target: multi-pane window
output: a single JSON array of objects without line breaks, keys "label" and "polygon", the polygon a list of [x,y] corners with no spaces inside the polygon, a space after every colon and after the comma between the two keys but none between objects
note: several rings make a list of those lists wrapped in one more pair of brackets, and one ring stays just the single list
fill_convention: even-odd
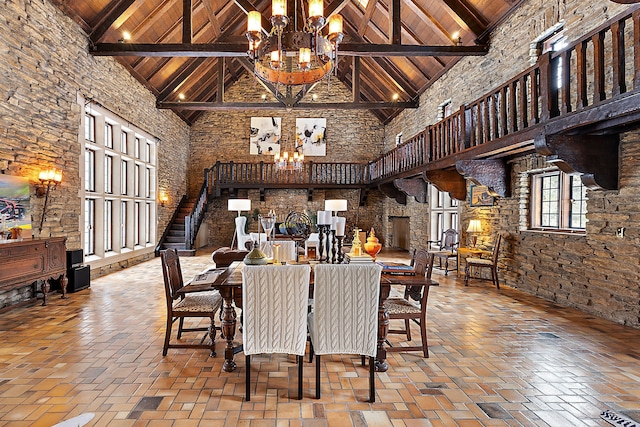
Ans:
[{"label": "multi-pane window", "polygon": [[459,216],[459,204],[457,200],[451,198],[448,192],[439,191],[436,187],[429,185],[429,192],[430,196],[429,200],[430,218],[430,235],[429,240],[439,240],[445,230],[450,229],[458,230]]},{"label": "multi-pane window", "polygon": [[557,170],[532,174],[531,209],[531,216],[530,223],[532,229],[581,231],[586,229],[586,189],[582,183],[579,176],[566,174]]},{"label": "multi-pane window", "polygon": [[[84,210],[82,220],[84,224],[83,245],[89,262],[116,255],[153,247],[156,239],[156,152],[157,146],[155,138],[120,117],[98,105],[87,104],[81,127],[85,137],[84,166]],[[105,130],[96,133],[95,129]]]}]

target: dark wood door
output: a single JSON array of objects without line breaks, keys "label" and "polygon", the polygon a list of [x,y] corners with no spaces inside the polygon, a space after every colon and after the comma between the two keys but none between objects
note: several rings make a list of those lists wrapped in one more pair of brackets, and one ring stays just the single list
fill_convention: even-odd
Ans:
[{"label": "dark wood door", "polygon": [[410,225],[408,217],[391,217],[392,233],[392,247],[406,250],[410,250]]}]

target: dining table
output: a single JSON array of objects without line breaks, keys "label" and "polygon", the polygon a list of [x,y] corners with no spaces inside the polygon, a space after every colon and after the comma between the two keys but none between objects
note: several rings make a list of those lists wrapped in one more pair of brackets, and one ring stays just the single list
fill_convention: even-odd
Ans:
[{"label": "dining table", "polygon": [[[193,285],[218,290],[223,300],[221,324],[221,332],[225,342],[223,372],[233,372],[237,366],[234,360],[234,355],[243,351],[242,344],[237,345],[234,340],[237,326],[237,317],[236,308],[242,309],[242,270],[246,265],[242,262],[233,262],[229,267],[215,269],[219,273],[213,276],[212,283]],[[385,303],[391,292],[392,285],[405,286],[425,286],[438,285],[435,281],[411,274],[410,267],[404,268],[397,268],[403,264],[397,264],[392,268],[383,268],[380,280],[379,315],[377,352],[375,360],[375,370],[379,372],[387,372],[388,366],[386,359],[387,353],[385,345],[389,328],[389,315]],[[313,271],[310,280],[310,297],[313,290]],[[185,288],[192,286],[188,284]]]}]

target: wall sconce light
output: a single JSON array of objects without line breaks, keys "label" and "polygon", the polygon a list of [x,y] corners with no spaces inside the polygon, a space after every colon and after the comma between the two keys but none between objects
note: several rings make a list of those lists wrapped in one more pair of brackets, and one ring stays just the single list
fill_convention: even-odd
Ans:
[{"label": "wall sconce light", "polygon": [[159,201],[162,207],[163,205],[163,208],[168,201],[169,201],[169,197],[168,196],[165,192],[161,192],[159,195]]},{"label": "wall sconce light", "polygon": [[39,174],[39,178],[40,184],[36,184],[36,195],[39,199],[48,195],[51,189],[55,189],[61,181],[62,177],[62,172],[55,169],[51,169],[46,171],[41,171]]},{"label": "wall sconce light", "polygon": [[39,177],[40,184],[36,184],[35,188],[36,190],[36,196],[39,198],[45,197],[42,214],[38,230],[41,233],[48,203],[50,191],[56,188],[58,184],[60,184],[62,177],[62,172],[55,169],[51,169],[49,170],[40,172]]},{"label": "wall sconce light", "polygon": [[483,232],[482,231],[481,221],[477,219],[471,219],[468,227],[466,231],[469,233],[471,233],[471,237],[472,247],[475,248],[477,241],[477,233]]}]

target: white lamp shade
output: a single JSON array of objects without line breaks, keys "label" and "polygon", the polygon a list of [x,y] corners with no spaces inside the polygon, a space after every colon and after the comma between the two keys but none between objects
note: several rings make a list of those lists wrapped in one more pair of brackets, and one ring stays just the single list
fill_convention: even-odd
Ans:
[{"label": "white lamp shade", "polygon": [[333,200],[325,200],[325,210],[327,211],[331,211],[335,212],[340,211],[347,211],[347,200],[345,199],[337,199]]},{"label": "white lamp shade", "polygon": [[469,225],[467,229],[467,232],[472,233],[478,233],[482,231],[481,222],[482,221],[475,219],[471,219]]},{"label": "white lamp shade", "polygon": [[251,209],[251,200],[249,199],[229,199],[228,202],[228,210],[231,211],[238,211],[236,212],[245,211],[250,211]]}]

